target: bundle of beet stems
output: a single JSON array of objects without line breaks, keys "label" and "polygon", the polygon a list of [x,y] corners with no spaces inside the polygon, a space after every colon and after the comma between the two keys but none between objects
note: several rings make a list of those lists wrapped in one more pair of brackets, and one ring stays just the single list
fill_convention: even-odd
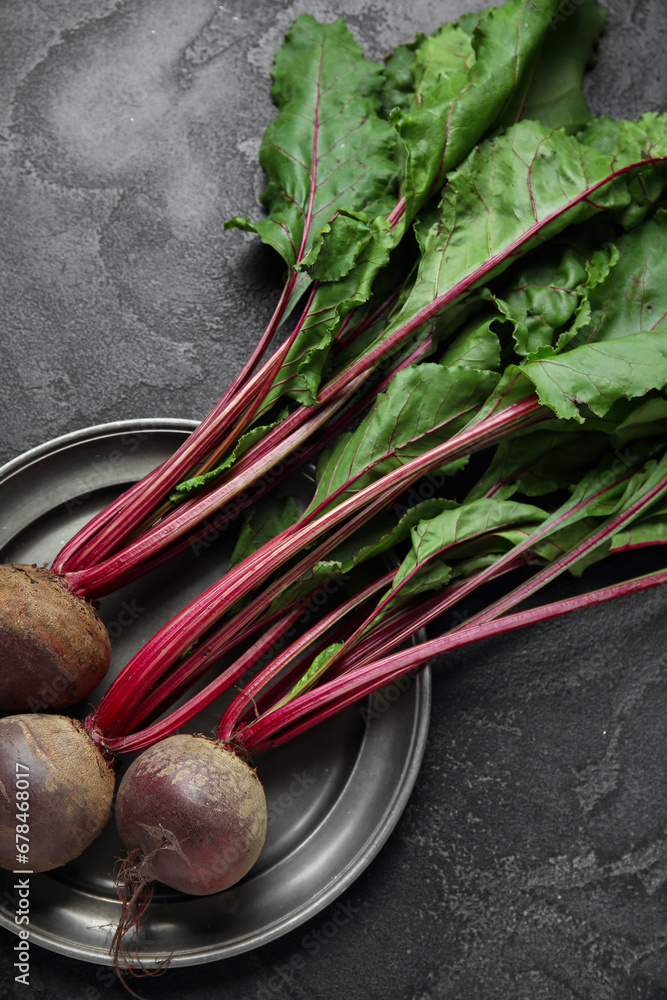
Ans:
[{"label": "bundle of beet stems", "polygon": [[[280,110],[262,146],[262,162],[270,181],[265,195],[269,217],[254,225],[239,218],[232,223],[256,231],[283,255],[288,273],[281,298],[249,362],[207,417],[174,456],[107,507],[67,543],[49,568],[0,566],[0,711],[32,710],[47,690],[45,702],[59,709],[88,696],[107,670],[111,652],[109,639],[90,601],[138,578],[234,518],[273,483],[309,459],[370,404],[395,373],[432,350],[432,331],[413,322],[388,342],[381,337],[382,323],[397,301],[397,288],[414,265],[415,251],[408,223],[482,137],[529,112],[531,93],[564,120],[588,117],[576,86],[604,19],[595,6],[576,20],[584,41],[580,52],[568,54],[568,71],[575,81],[575,101],[560,112],[558,94],[539,55],[554,5],[513,2],[482,16],[470,15],[430,37],[397,49],[386,69],[367,60],[342,24],[319,25],[307,16],[298,20],[276,58],[273,93]],[[259,365],[266,345],[304,296],[300,317],[271,358]],[[464,308],[471,281],[465,277],[450,293]],[[549,42],[568,52],[567,39],[557,34]],[[388,109],[401,107],[394,125],[388,122]],[[302,76],[293,73],[296,64],[306,69]]]},{"label": "bundle of beet stems", "polygon": [[[0,679],[0,711],[19,711],[32,707],[46,688],[53,707],[65,707],[88,695],[104,676],[110,661],[110,642],[88,599],[102,596],[159,566],[215,527],[226,524],[266,489],[267,477],[285,476],[312,457],[385,387],[393,373],[429,351],[428,332],[412,343],[414,326],[393,341],[368,347],[368,331],[391,308],[402,273],[412,265],[406,249],[383,282],[375,280],[424,202],[441,188],[448,171],[457,166],[484,135],[524,115],[527,99],[546,74],[538,62],[554,4],[513,2],[482,17],[471,15],[418,44],[398,48],[387,71],[366,59],[341,22],[320,26],[307,16],[298,20],[275,61],[273,94],[280,111],[265,137],[261,160],[270,181],[265,196],[269,217],[254,225],[241,218],[231,224],[255,230],[284,257],[288,272],[280,300],[250,359],[213,409],[175,455],[108,506],[66,544],[49,569],[0,567],[3,670]],[[567,68],[579,76],[602,24],[601,12],[590,10],[584,27],[585,45]],[[305,299],[300,315],[271,358],[259,364],[268,344],[298,303]],[[401,105],[400,122],[388,122],[388,109]],[[304,75],[294,75],[294,65],[304,66]],[[381,370],[371,387],[370,375]]]},{"label": "bundle of beet stems", "polygon": [[[61,784],[33,790],[30,851],[33,871],[64,864],[93,840],[108,818],[113,790],[112,755],[150,747],[131,767],[120,789],[116,818],[131,855],[126,930],[146,901],[143,883],[156,877],[188,892],[217,892],[243,875],[260,852],[266,828],[265,804],[256,777],[243,759],[293,736],[402,673],[458,645],[664,581],[658,573],[550,606],[508,613],[556,575],[607,553],[659,541],[664,518],[667,339],[663,193],[667,178],[667,119],[653,114],[634,122],[591,121],[578,87],[562,98],[551,68],[555,51],[578,82],[604,20],[594,2],[582,4],[566,27],[586,43],[573,48],[564,28],[550,34],[549,61],[541,50],[556,4],[513,1],[480,17],[472,15],[396,51],[385,69],[365,60],[343,27],[299,18],[276,59],[274,93],[281,109],[262,146],[269,214],[261,223],[234,220],[279,250],[290,267],[282,300],[246,369],[176,456],[105,510],[66,545],[53,564],[69,595],[101,595],[163,562],[210,528],[210,516],[231,517],[334,437],[337,442],[319,464],[315,495],[304,513],[280,504],[258,532],[249,519],[228,572],[155,635],[124,668],[83,728],[62,717],[16,716],[0,723],[4,761],[28,760],[35,740],[53,751]],[[264,667],[233,701],[220,723],[217,741],[170,735],[238,680],[290,630],[317,589],[345,574],[348,597]],[[411,636],[490,580],[537,568],[472,620],[423,645],[404,646]],[[494,448],[463,496],[436,498],[405,508],[405,495],[429,473],[461,474],[470,456]],[[197,816],[199,834],[174,828],[181,791],[210,805]],[[302,295],[307,305],[271,359],[259,364],[263,349]],[[234,648],[237,659],[176,710],[168,709]],[[0,862],[14,867],[13,816],[2,817]],[[369,561],[397,546],[404,557],[395,571],[364,570]],[[90,781],[85,802],[62,791]],[[356,430],[337,435],[366,411]]]},{"label": "bundle of beet stems", "polygon": [[[309,17],[299,18],[275,60],[273,95],[280,109],[264,140],[261,156],[269,181],[265,198],[270,214],[258,224],[237,218],[231,224],[253,229],[283,256],[288,271],[281,298],[252,356],[218,403],[174,456],[107,507],[66,544],[49,569],[0,567],[0,611],[3,663],[0,679],[0,711],[20,711],[33,707],[47,689],[51,706],[61,709],[87,696],[100,681],[110,664],[110,642],[89,600],[111,592],[159,566],[250,505],[276,478],[287,476],[333,438],[385,388],[393,374],[433,349],[424,314],[390,340],[374,337],[415,257],[409,227],[416,214],[482,137],[532,113],[531,101],[555,124],[574,126],[589,117],[577,85],[605,18],[593,2],[575,16],[572,29],[582,41],[574,51],[566,34],[548,29],[555,4],[515,1],[483,15],[468,15],[432,36],[396,50],[385,69],[366,59],[341,22],[320,26]],[[573,85],[573,97],[564,106],[548,62],[560,51]],[[272,357],[260,364],[266,345],[304,297],[300,315]],[[465,309],[466,292],[477,282],[466,275],[448,295]],[[426,310],[435,316],[446,302],[440,300]],[[540,54],[548,32],[549,60]],[[304,74],[294,75],[293,66],[304,66]]]}]

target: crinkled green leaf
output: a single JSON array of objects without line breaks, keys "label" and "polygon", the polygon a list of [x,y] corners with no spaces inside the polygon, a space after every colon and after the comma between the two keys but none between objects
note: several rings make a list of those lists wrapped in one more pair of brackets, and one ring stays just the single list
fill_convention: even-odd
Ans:
[{"label": "crinkled green leaf", "polygon": [[539,524],[548,516],[538,507],[513,501],[504,501],[482,498],[450,510],[446,510],[435,517],[419,523],[411,532],[411,550],[402,562],[394,578],[391,589],[394,594],[400,593],[402,598],[445,586],[451,577],[451,567],[443,560],[456,554],[457,549],[465,551],[465,544],[488,533],[492,534],[499,529],[526,523]]},{"label": "crinkled green leaf", "polygon": [[406,108],[410,109],[422,104],[432,88],[446,83],[448,88],[455,92],[455,88],[463,89],[469,83],[470,72],[476,60],[471,33],[463,30],[455,22],[444,25],[432,35],[419,35],[414,51],[414,59],[412,65],[412,84],[409,98],[405,104]]},{"label": "crinkled green leaf", "polygon": [[667,384],[667,332],[635,333],[600,343],[586,344],[568,351],[524,362],[520,367],[521,372],[531,380],[542,403],[550,407],[559,418],[584,421],[589,410],[602,417],[619,397],[632,398],[644,395],[651,389],[661,388]]},{"label": "crinkled green leaf", "polygon": [[373,409],[355,432],[341,437],[333,450],[318,469],[318,482],[311,510],[335,494],[335,502],[339,502],[381,476],[450,437],[466,424],[492,390],[498,379],[497,374],[458,367],[449,370],[430,362],[404,369],[395,376],[387,391],[378,398]]},{"label": "crinkled green leaf", "polygon": [[592,118],[583,93],[582,82],[584,73],[594,60],[593,51],[607,22],[608,11],[595,0],[578,0],[576,7],[565,15],[558,10],[552,17],[531,78],[528,90],[523,98],[518,117],[537,120],[552,128],[564,127],[569,132],[574,132]]},{"label": "crinkled green leaf", "polygon": [[[583,143],[561,132],[550,132],[535,122],[521,122],[509,129],[504,136],[482,143],[450,178],[441,200],[439,219],[422,239],[423,255],[417,279],[403,308],[384,333],[384,339],[427,322],[459,298],[503,272],[521,256],[572,224],[584,221],[604,209],[625,210],[631,199],[627,181],[628,175],[652,162],[663,163],[667,157],[667,116],[648,115],[636,122],[615,122]],[[599,151],[598,144],[611,146],[610,135],[615,129],[616,143],[612,150]],[[511,212],[507,208],[508,192],[511,192]]]},{"label": "crinkled green leaf", "polygon": [[423,33],[418,33],[413,42],[400,44],[385,58],[385,83],[383,103],[383,113],[388,119],[395,108],[406,110],[412,101],[414,90],[414,75],[413,71],[416,50],[425,37]]},{"label": "crinkled green leaf", "polygon": [[487,316],[471,321],[455,338],[445,351],[440,360],[440,364],[446,367],[460,366],[483,371],[490,371],[497,370],[500,365],[500,346],[497,334],[491,327],[498,322],[495,316]]},{"label": "crinkled green leaf", "polygon": [[578,331],[572,343],[576,346],[593,342],[597,343],[610,341],[624,336],[633,331],[667,332],[667,256],[664,251],[667,244],[667,212],[658,212],[654,217],[644,222],[619,239],[617,243],[617,258],[611,270],[599,276],[589,295],[590,313],[588,321]]},{"label": "crinkled green leaf", "polygon": [[569,327],[561,332],[556,342],[556,349],[561,350],[574,341],[580,330],[586,326],[590,321],[592,309],[590,295],[597,285],[606,279],[612,269],[618,261],[619,256],[617,247],[613,244],[602,247],[594,253],[590,260],[586,261],[587,280],[581,290],[582,294]]},{"label": "crinkled green leaf", "polygon": [[406,111],[420,102],[423,94],[439,81],[440,77],[460,76],[462,87],[468,83],[469,71],[476,59],[472,43],[472,30],[483,15],[479,13],[475,17],[474,24],[469,17],[464,28],[459,21],[445,24],[430,36],[420,31],[413,42],[399,45],[385,60],[386,89],[385,110],[387,114],[397,108]]},{"label": "crinkled green leaf", "polygon": [[[386,294],[378,300],[374,291],[373,296],[369,301],[364,312],[360,310],[357,316],[360,322],[374,315],[373,306],[380,302],[379,310],[386,303],[386,308],[375,322],[366,324],[365,329],[353,331],[347,343],[340,343],[331,364],[332,377],[346,370],[359,356],[364,354],[370,344],[374,343],[394,314],[400,309],[408,294],[412,276],[408,277],[402,286],[395,284],[394,289],[399,288],[399,299],[389,303],[390,296]],[[411,340],[392,357],[392,362],[398,365],[400,360],[405,360],[419,342],[425,339],[422,335]],[[381,272],[380,278],[384,277],[385,272]],[[390,263],[387,270],[393,270]],[[384,374],[382,369],[378,374]]]},{"label": "crinkled green leaf", "polygon": [[412,71],[414,88],[410,103],[412,107],[424,103],[426,95],[446,80],[453,89],[458,84],[462,88],[469,84],[471,70],[476,60],[476,56],[472,32],[462,29],[458,23],[444,25],[432,35],[424,37],[416,49]]},{"label": "crinkled green leaf", "polygon": [[[460,70],[463,62],[469,70],[476,59],[472,42],[473,34],[479,23],[493,8],[489,7],[476,11],[467,12],[458,17],[456,21],[444,24],[430,36],[420,31],[412,42],[398,45],[385,59],[386,94],[384,104],[387,115],[395,108],[406,110],[417,102],[416,95],[421,93],[441,75],[449,76]],[[437,59],[431,64],[430,54],[437,50]]]},{"label": "crinkled green leaf", "polygon": [[368,247],[373,238],[383,231],[389,229],[389,223],[381,217],[370,223],[365,215],[355,215],[349,212],[339,211],[327,225],[323,227],[316,239],[310,252],[303,260],[303,266],[308,269],[311,277],[320,281],[333,282],[345,277]]},{"label": "crinkled green leaf", "polygon": [[[500,122],[508,104],[517,90],[523,93],[528,85],[527,79],[540,46],[548,31],[549,19],[557,7],[557,0],[512,0],[486,12],[473,33],[472,44],[474,59],[466,55],[463,64],[466,69],[438,75],[431,67],[426,75],[427,87],[419,85],[418,100],[395,118],[405,152],[405,174],[403,190],[407,205],[407,219],[412,218],[424,201],[441,187],[448,172],[452,170],[494,124]],[[437,49],[438,41],[424,42],[415,50],[424,52],[424,63],[428,65],[427,43]],[[461,28],[453,27],[451,31],[466,34]],[[416,60],[414,68],[418,75],[420,63]]]},{"label": "crinkled green leaf", "polygon": [[[618,259],[618,251],[614,245],[596,248],[579,241],[573,241],[564,246],[557,242],[530,256],[523,267],[512,269],[509,279],[510,286],[500,294],[486,293],[496,305],[501,316],[511,324],[517,354],[531,356],[553,346],[564,347],[589,320],[591,312],[589,297],[591,289],[605,277]],[[557,337],[556,331],[563,331]]]},{"label": "crinkled green leaf", "polygon": [[340,280],[319,284],[296,338],[265,401],[261,413],[265,412],[277,399],[286,394],[307,406],[316,403],[323,369],[328,359],[330,346],[342,320],[356,307],[364,304],[370,297],[373,283],[379,270],[389,262],[385,219],[379,218],[370,223],[370,238],[360,249],[353,268]]},{"label": "crinkled green leaf", "polygon": [[519,491],[529,496],[541,496],[557,490],[570,487],[585,471],[595,466],[610,449],[609,436],[599,433],[575,430],[570,423],[560,422],[564,424],[544,430],[539,428],[520,437],[506,439],[497,446],[490,463],[481,478],[468,495],[468,501],[482,496],[512,493]]},{"label": "crinkled green leaf", "polygon": [[[663,162],[633,172],[628,181],[629,201],[618,215],[619,221],[626,230],[632,229],[652,213],[665,192],[667,185],[667,168]],[[641,145],[641,138],[625,126],[632,123],[620,123],[608,117],[601,117],[591,120],[578,135],[579,141],[605,155],[614,156],[616,149],[619,155],[619,165],[631,157]],[[665,115],[645,114],[635,123],[648,131],[649,143],[646,149],[651,151],[651,134],[655,137],[656,144],[654,151],[660,158],[664,145],[664,137],[659,134],[660,123],[665,121]]]},{"label": "crinkled green leaf", "polygon": [[660,212],[626,234],[617,238],[617,242],[595,248],[591,241],[596,235],[591,226],[585,227],[585,240],[570,237],[563,248],[559,240],[530,256],[522,266],[513,268],[503,280],[503,291],[482,293],[491,298],[502,317],[511,323],[517,352],[530,358],[549,356],[552,346],[560,351],[569,344],[576,346],[592,341],[600,342],[625,335],[629,332],[651,329],[662,330],[667,323],[667,263],[662,252],[667,225],[665,213]]},{"label": "crinkled green leaf", "polygon": [[338,210],[368,211],[371,216],[388,214],[395,200],[392,189],[396,173],[394,131],[378,113],[383,85],[383,68],[366,58],[341,19],[331,24],[319,24],[310,14],[299,15],[274,59],[272,96],[280,111],[265,133],[260,150],[260,161],[269,181],[261,199],[268,208],[268,218],[253,223],[246,219],[232,219],[228,224],[257,232],[263,241],[276,249],[290,267],[295,267],[311,249],[319,233]]},{"label": "crinkled green leaf", "polygon": [[264,425],[257,425],[242,434],[233,450],[212,469],[204,474],[192,477],[178,484],[171,493],[169,498],[172,503],[180,503],[191,495],[196,493],[214,481],[239,458],[285,418],[287,412],[282,412],[272,423]]},{"label": "crinkled green leaf", "polygon": [[230,568],[239,563],[247,556],[253,553],[265,543],[296,522],[299,515],[299,509],[296,500],[291,497],[279,499],[270,496],[261,498],[248,512],[242,525],[229,562]]}]

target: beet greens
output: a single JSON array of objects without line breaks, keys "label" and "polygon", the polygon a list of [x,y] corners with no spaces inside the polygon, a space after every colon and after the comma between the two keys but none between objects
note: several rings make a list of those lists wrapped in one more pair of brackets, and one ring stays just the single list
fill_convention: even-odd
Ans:
[{"label": "beet greens", "polygon": [[[402,159],[418,136],[401,138],[386,116],[387,81],[384,67],[367,60],[341,20],[324,26],[306,15],[297,19],[275,61],[273,95],[280,109],[264,140],[261,156],[269,180],[264,199],[270,215],[258,224],[236,218],[229,224],[252,229],[282,254],[288,269],[282,296],[252,356],[208,416],[174,456],[113,502],[66,543],[54,560],[51,575],[34,567],[31,610],[36,625],[29,633],[12,597],[22,586],[26,567],[8,567],[2,578],[8,582],[0,614],[5,675],[0,705],[6,711],[27,709],[43,687],[55,691],[72,662],[81,662],[81,672],[60,693],[55,705],[62,707],[89,694],[107,670],[110,654],[108,638],[82,659],[87,630],[102,628],[88,599],[108,593],[160,565],[209,531],[211,516],[224,524],[251,504],[279,474],[285,476],[309,458],[370,402],[389,380],[392,365],[364,398],[352,398],[374,367],[363,363],[355,376],[335,379],[315,398],[335,340],[349,350],[390,307],[394,293],[375,292],[377,300],[365,311],[375,277],[399,242],[410,216],[399,192]],[[440,51],[458,55],[462,38],[467,39],[465,92],[442,102],[437,78],[413,96],[423,108],[467,107],[471,101],[484,110],[457,143],[444,150],[443,167],[453,166],[497,119],[499,104],[525,92],[525,66],[534,64],[553,4],[538,8],[522,3],[511,3],[497,15],[491,12],[442,29]],[[260,364],[265,349],[299,301],[306,298],[300,315],[272,356]],[[37,593],[62,594],[56,632]],[[338,424],[331,420],[342,409]]]},{"label": "beet greens", "polygon": [[[634,122],[592,120],[581,93],[581,77],[605,18],[592,0],[577,7],[575,46],[564,27],[546,34],[557,4],[551,0],[514,0],[398,47],[384,68],[366,59],[341,22],[322,26],[305,14],[297,19],[275,61],[273,95],[279,110],[262,143],[267,215],[259,223],[236,217],[228,225],[254,232],[282,256],[288,271],[281,299],[248,363],[210,413],[175,455],[98,515],[62,548],[53,565],[73,594],[96,597],[136,578],[249,508],[228,572],[165,625],[120,672],[85,727],[104,757],[147,747],[172,734],[276,648],[322,588],[345,575],[347,596],[277,655],[240,691],[221,721],[217,736],[241,753],[255,753],[295,735],[401,673],[464,643],[663,581],[663,573],[529,612],[512,610],[556,576],[607,554],[662,540],[667,469],[664,452],[667,372],[667,285],[663,255],[667,174],[667,117],[651,113]],[[505,594],[477,616],[425,644],[402,648],[419,628],[441,620],[467,596],[500,579],[511,581]],[[262,499],[267,488],[319,453],[316,487],[307,510]],[[412,502],[425,476],[445,477],[446,495]],[[564,98],[551,70],[557,54],[572,84]],[[208,684],[176,709],[172,707],[208,672]],[[395,570],[376,561],[391,551],[399,553]],[[264,352],[279,331],[283,341],[267,359]],[[232,665],[221,670],[217,661],[234,653]]]},{"label": "beet greens", "polygon": [[[401,340],[365,358],[365,342],[394,306],[397,286],[411,278],[414,254],[408,225],[428,196],[436,194],[450,171],[483,135],[522,115],[527,94],[540,71],[542,46],[554,3],[513,0],[501,8],[465,18],[398,52],[390,65],[402,67],[398,76],[366,58],[341,21],[322,26],[306,14],[297,19],[275,61],[273,95],[279,110],[264,139],[260,156],[269,181],[264,197],[269,216],[255,224],[237,217],[228,225],[254,231],[281,254],[288,269],[281,298],[252,356],[216,405],[174,456],[113,502],[66,543],[52,564],[64,587],[84,599],[102,596],[164,563],[210,530],[236,517],[264,492],[267,482],[286,475],[313,456],[386,387],[393,372],[418,359],[431,348],[428,330],[390,361],[388,357]],[[268,359],[261,361],[265,349],[288,318],[293,327]],[[22,641],[23,631],[9,608],[4,618],[8,631]],[[87,672],[98,679],[107,667],[108,656]],[[388,109],[399,89],[401,107],[389,122]],[[431,133],[435,119],[442,121],[438,146]],[[578,81],[584,67],[575,59],[569,62]],[[369,377],[381,366],[382,374],[372,385]],[[423,156],[425,134],[430,152]]]}]

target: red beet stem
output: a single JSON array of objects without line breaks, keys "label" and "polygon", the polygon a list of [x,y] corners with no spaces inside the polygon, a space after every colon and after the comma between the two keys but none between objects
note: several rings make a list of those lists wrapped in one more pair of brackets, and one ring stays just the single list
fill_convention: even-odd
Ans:
[{"label": "red beet stem", "polygon": [[[541,407],[536,397],[530,397],[494,413],[445,442],[387,474],[318,517],[319,507],[295,525],[287,528],[202,593],[151,638],[127,665],[108,690],[98,709],[101,728],[106,731],[112,722],[122,726],[130,716],[133,708],[177,658],[212,627],[222,615],[244,596],[267,580],[277,568],[334,528],[343,525],[315,550],[282,577],[281,589],[298,579],[305,566],[312,565],[313,560],[330,551],[342,540],[400,495],[427,472],[477,448],[496,442],[511,431],[545,418],[550,413]],[[273,584],[264,591],[263,600],[268,604],[280,591]]]},{"label": "red beet stem", "polygon": [[[413,669],[423,665],[433,658],[482,639],[492,637],[539,622],[546,621],[580,609],[667,583],[667,569],[579,595],[469,626],[459,628],[452,632],[393,654],[365,665],[332,681],[326,682],[296,700],[265,716],[243,730],[234,734],[234,739],[255,754],[293,738],[332,715]],[[286,731],[274,739],[274,733]]]},{"label": "red beet stem", "polygon": [[[469,632],[471,628],[482,628],[492,620],[496,620],[509,608],[515,606],[581,559],[583,555],[591,551],[603,541],[611,537],[619,530],[627,525],[659,498],[667,489],[667,477],[663,477],[653,486],[641,493],[636,501],[621,513],[608,518],[606,522],[558,559],[534,575],[528,580],[494,603],[449,635],[465,630]],[[281,728],[280,713],[289,708],[289,704],[275,710],[257,721],[251,728],[258,725],[261,737],[253,737],[262,742],[272,733],[262,732],[262,721],[273,719],[273,733]],[[404,641],[408,637],[405,632],[395,637],[396,644]],[[309,710],[307,702],[303,701],[305,695],[295,700],[305,706],[304,712]],[[360,674],[367,669],[363,666],[355,669],[354,674]],[[518,550],[526,546],[524,541],[514,550],[513,554],[519,554]],[[420,658],[421,654],[417,652],[417,661],[414,665],[421,664],[426,661]],[[426,643],[407,651],[418,649],[422,650],[430,644]],[[251,745],[246,742],[244,737],[244,744],[249,750]],[[621,477],[619,481],[629,478],[629,474]],[[589,503],[593,498],[589,497],[585,503]],[[583,502],[571,509],[582,506]],[[577,606],[574,598],[573,609]],[[614,488],[612,483],[606,488]],[[555,602],[555,607],[563,602]],[[336,680],[328,683],[335,685]],[[466,592],[463,586],[461,593]],[[447,639],[446,635],[440,639]]]}]

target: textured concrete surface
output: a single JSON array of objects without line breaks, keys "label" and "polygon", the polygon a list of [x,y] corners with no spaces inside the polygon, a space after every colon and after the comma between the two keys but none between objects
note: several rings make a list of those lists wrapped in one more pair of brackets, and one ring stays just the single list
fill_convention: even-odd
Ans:
[{"label": "textured concrete surface", "polygon": [[[372,58],[379,58],[394,44],[482,2],[414,0],[411,5],[314,0],[211,3],[207,0],[5,0],[0,10],[2,257],[2,390],[0,394],[0,462],[65,431],[124,417],[204,415],[237,370],[275,301],[281,266],[247,234],[222,232],[223,220],[233,214],[254,214],[263,182],[256,151],[271,114],[268,74],[274,49],[296,14],[308,9],[322,20],[342,15]],[[461,653],[436,673],[433,720],[427,754],[411,803],[386,847],[343,899],[351,917],[330,937],[322,936],[335,907],[265,948],[218,965],[171,971],[157,981],[137,984],[145,997],[194,1000],[274,998],[421,1000],[667,1000],[667,671],[667,595],[655,593]],[[667,8],[662,0],[610,0],[610,25],[586,88],[593,111],[618,116],[667,109]],[[0,934],[0,999],[38,996],[48,1000],[95,1000],[125,996],[109,971],[34,949],[30,989],[13,982],[11,934]],[[286,971],[296,954],[299,970]]]}]

